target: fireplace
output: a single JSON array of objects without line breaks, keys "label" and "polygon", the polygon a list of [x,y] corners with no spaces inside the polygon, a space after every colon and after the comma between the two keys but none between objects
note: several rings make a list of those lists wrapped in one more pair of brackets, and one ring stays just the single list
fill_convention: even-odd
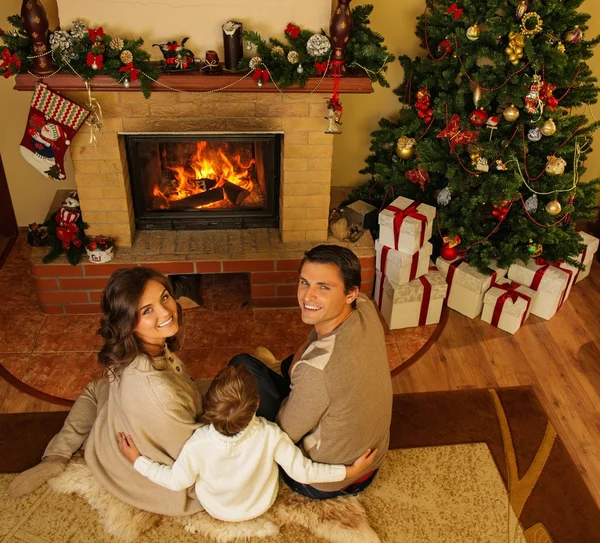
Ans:
[{"label": "fireplace", "polygon": [[197,230],[277,227],[279,223],[280,158],[282,133],[197,134],[193,133],[173,134],[124,134],[129,169],[136,228],[141,229],[168,230]]}]

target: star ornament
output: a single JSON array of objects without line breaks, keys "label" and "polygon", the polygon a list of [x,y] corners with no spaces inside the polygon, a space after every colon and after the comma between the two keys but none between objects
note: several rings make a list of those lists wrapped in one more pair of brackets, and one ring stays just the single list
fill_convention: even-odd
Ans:
[{"label": "star ornament", "polygon": [[454,114],[449,123],[440,133],[435,136],[438,138],[448,138],[451,152],[454,153],[456,145],[463,145],[476,142],[478,139],[479,133],[475,131],[460,131],[460,118],[458,114]]},{"label": "star ornament", "polygon": [[405,172],[406,179],[409,179],[412,183],[420,185],[422,192],[424,189],[425,183],[430,181],[428,172],[419,165],[418,164],[417,169],[413,170],[409,170]]}]

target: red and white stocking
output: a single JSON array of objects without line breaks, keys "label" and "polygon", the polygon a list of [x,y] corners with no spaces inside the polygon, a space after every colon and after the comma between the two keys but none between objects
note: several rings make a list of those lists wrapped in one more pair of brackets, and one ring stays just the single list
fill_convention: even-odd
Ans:
[{"label": "red and white stocking", "polygon": [[49,90],[47,86],[36,82],[25,133],[20,145],[21,154],[29,164],[48,177],[57,180],[65,179],[64,164],[64,155],[71,141],[89,114],[87,110]]}]

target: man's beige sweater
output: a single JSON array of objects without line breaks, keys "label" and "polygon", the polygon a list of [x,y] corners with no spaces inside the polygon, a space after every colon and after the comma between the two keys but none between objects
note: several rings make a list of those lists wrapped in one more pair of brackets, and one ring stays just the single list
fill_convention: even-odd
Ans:
[{"label": "man's beige sweater", "polygon": [[[310,343],[298,361],[290,369],[291,389],[289,397],[284,401],[278,415],[278,423],[295,443],[301,442],[303,448],[311,459],[318,462],[349,465],[368,448],[379,450],[375,461],[366,471],[372,471],[380,466],[388,449],[392,407],[392,388],[383,329],[373,303],[362,293],[357,300],[357,308],[348,319],[330,334],[319,337],[313,329],[309,337]],[[347,479],[339,483],[315,484],[315,488],[325,491],[339,490],[353,481]]]}]

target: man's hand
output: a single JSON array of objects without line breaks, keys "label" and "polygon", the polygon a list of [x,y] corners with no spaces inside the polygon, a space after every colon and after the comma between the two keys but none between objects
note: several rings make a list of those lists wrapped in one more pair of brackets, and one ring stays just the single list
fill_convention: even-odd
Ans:
[{"label": "man's hand", "polygon": [[346,466],[346,478],[353,478],[357,476],[368,468],[373,462],[377,454],[378,448],[371,452],[371,449],[367,449],[361,456],[356,459],[352,466]]},{"label": "man's hand", "polygon": [[136,460],[141,454],[130,435],[126,435],[120,431],[117,435],[117,437],[119,448],[125,457],[133,464]]}]

